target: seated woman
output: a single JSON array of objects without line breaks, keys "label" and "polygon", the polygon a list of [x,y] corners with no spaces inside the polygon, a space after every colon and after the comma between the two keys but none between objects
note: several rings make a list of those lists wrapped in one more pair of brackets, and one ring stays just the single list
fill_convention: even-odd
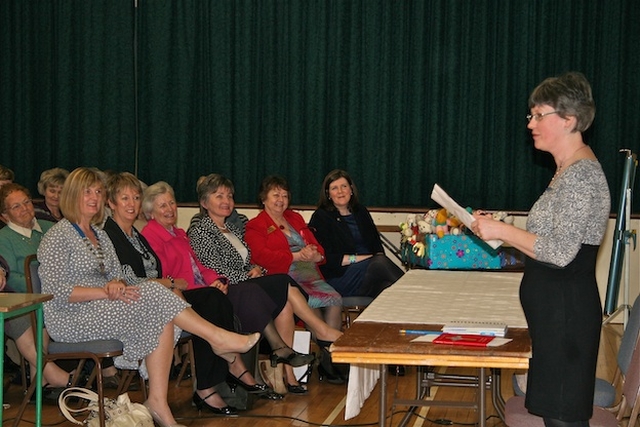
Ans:
[{"label": "seated woman", "polygon": [[359,203],[357,188],[349,175],[345,170],[336,169],[327,174],[322,185],[318,207],[310,219],[309,226],[325,251],[326,263],[320,265],[320,269],[328,283],[343,296],[369,296],[374,298],[383,290],[395,282],[405,273],[385,255],[380,237],[372,218],[367,209]]},{"label": "seated woman", "polygon": [[[235,211],[233,182],[219,174],[211,174],[198,180],[197,190],[201,213],[201,220],[190,226],[188,233],[192,247],[203,265],[214,270],[228,278],[233,283],[240,283],[250,279],[263,276],[263,270],[258,266],[250,262],[251,255],[248,247],[244,240],[244,226],[233,221],[233,215]],[[296,283],[288,275],[276,275],[272,277],[281,277],[288,287],[288,297],[287,304],[291,306],[294,314],[304,321],[315,336],[317,340],[333,342],[342,334],[339,330],[331,328],[310,309],[305,298],[298,288]],[[279,333],[288,345],[292,345],[294,322],[293,318],[285,319],[277,318],[275,324]],[[285,365],[285,382],[292,388],[299,386],[291,365]]]},{"label": "seated woman", "polygon": [[262,182],[259,194],[260,203],[263,210],[247,223],[245,239],[252,253],[251,261],[267,270],[268,274],[289,274],[309,296],[308,305],[319,312],[327,324],[335,329],[340,329],[342,321],[342,300],[340,294],[325,281],[317,267],[325,261],[324,250],[310,231],[301,215],[288,208],[290,197],[289,186],[284,178],[277,176],[268,176]]},{"label": "seated woman", "polygon": [[[25,293],[27,289],[24,268],[25,257],[36,253],[44,235],[54,224],[50,222],[35,219],[34,209],[28,189],[18,184],[10,183],[0,187],[0,213],[8,225],[0,230],[0,252],[6,263],[7,271],[11,270],[11,274],[8,278],[3,275],[5,285],[1,288],[3,292],[16,292]],[[35,347],[34,334],[29,314],[10,319],[5,322],[5,333],[14,340],[19,351],[29,363],[31,372],[31,378],[35,378],[36,358],[37,353]],[[53,363],[46,363],[43,372],[43,382],[53,387],[66,387],[70,381],[69,374]],[[46,328],[43,332],[43,342],[46,351],[49,339]]]},{"label": "seated woman", "polygon": [[60,209],[59,202],[60,194],[65,181],[70,172],[61,168],[53,168],[42,172],[37,187],[40,194],[44,197],[43,201],[34,203],[36,218],[53,222],[57,222],[64,217]]},{"label": "seated woman", "polygon": [[69,175],[61,195],[61,207],[66,217],[53,226],[45,236],[38,250],[39,268],[43,291],[54,295],[54,299],[46,303],[44,308],[45,320],[52,338],[66,342],[78,342],[97,339],[117,339],[123,342],[123,355],[115,358],[116,366],[127,369],[138,369],[140,359],[145,359],[149,380],[148,399],[145,403],[159,426],[177,426],[167,401],[168,381],[176,335],[183,329],[206,340],[217,355],[232,361],[236,353],[246,352],[258,342],[261,334],[257,333],[248,336],[235,334],[213,325],[202,318],[183,300],[157,281],[149,280],[141,282],[134,286],[128,286],[122,278],[122,269],[112,243],[105,232],[94,225],[102,223],[104,210],[104,186],[99,173],[94,169],[78,168]]},{"label": "seated woman", "polygon": [[[227,297],[217,289],[208,287],[186,291],[187,282],[180,278],[173,279],[163,278],[161,262],[146,240],[133,225],[140,212],[142,200],[142,190],[140,182],[134,175],[127,172],[113,175],[109,178],[107,186],[108,202],[112,216],[106,220],[104,228],[113,243],[123,269],[123,276],[128,283],[135,283],[148,279],[153,279],[170,289],[178,289],[177,293],[190,303],[195,311],[208,321],[227,330],[234,330],[233,307]],[[232,415],[237,413],[235,408],[227,405],[217,393],[215,386],[226,381],[233,386],[240,385],[251,393],[260,394],[272,399],[282,398],[282,396],[274,393],[266,386],[257,384],[251,373],[246,368],[241,358],[237,357],[230,363],[213,353],[208,343],[195,335],[193,341],[197,386],[193,399],[198,409],[204,407],[215,414],[224,415]]]},{"label": "seated woman", "polygon": [[[301,354],[294,351],[280,335],[274,324],[274,319],[277,324],[283,319],[292,319],[291,307],[286,305],[288,285],[281,277],[262,277],[237,283],[202,265],[195,255],[184,230],[175,227],[177,219],[177,206],[172,188],[166,182],[159,182],[150,186],[144,191],[143,210],[149,221],[142,232],[162,263],[164,273],[177,278],[186,279],[189,289],[197,289],[208,286],[216,288],[227,294],[233,305],[234,312],[240,321],[242,330],[261,330],[273,350],[271,358],[272,364],[283,363],[293,366],[302,366],[312,362],[315,356]],[[305,391],[289,388],[292,393],[300,393]]]}]

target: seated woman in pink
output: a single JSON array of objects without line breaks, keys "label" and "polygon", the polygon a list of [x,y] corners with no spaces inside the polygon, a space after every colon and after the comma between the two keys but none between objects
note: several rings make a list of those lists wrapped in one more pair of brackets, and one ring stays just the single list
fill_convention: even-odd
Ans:
[{"label": "seated woman in pink", "polygon": [[288,320],[292,321],[293,315],[291,307],[287,305],[287,288],[278,277],[262,277],[231,284],[226,277],[219,275],[216,271],[203,266],[194,253],[185,231],[175,226],[177,219],[177,206],[172,188],[166,183],[161,181],[148,187],[144,192],[143,210],[149,221],[142,231],[142,235],[146,238],[162,263],[164,274],[177,278],[185,279],[188,284],[188,290],[208,286],[220,289],[232,302],[235,315],[239,318],[242,331],[261,331],[273,350],[271,357],[271,364],[284,363],[293,366],[302,366],[312,362],[315,356],[297,353],[283,340],[273,322]]}]

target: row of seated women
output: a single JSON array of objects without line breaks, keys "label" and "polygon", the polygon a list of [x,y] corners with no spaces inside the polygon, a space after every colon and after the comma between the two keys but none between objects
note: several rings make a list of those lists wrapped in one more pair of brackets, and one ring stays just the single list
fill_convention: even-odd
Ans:
[{"label": "row of seated women", "polygon": [[[231,344],[221,345],[220,336],[230,339],[234,314],[240,321],[243,332],[261,331],[273,350],[271,363],[285,363],[286,380],[291,393],[305,392],[296,382],[291,367],[309,363],[313,357],[291,351],[294,327],[293,314],[303,320],[321,345],[329,343],[339,336],[340,295],[322,279],[316,265],[328,263],[329,257],[301,219],[288,208],[289,193],[286,181],[276,177],[266,178],[260,192],[265,211],[247,224],[246,243],[241,223],[234,223],[233,184],[226,178],[213,174],[200,180],[197,190],[203,213],[189,230],[189,235],[176,227],[177,207],[171,186],[161,182],[146,188],[143,201],[139,180],[127,173],[113,175],[107,183],[108,201],[112,215],[100,230],[104,205],[104,187],[99,171],[80,167],[71,174],[63,189],[60,203],[66,218],[46,233],[38,250],[43,290],[57,296],[45,309],[46,325],[53,338],[68,341],[102,338],[117,338],[125,343],[125,353],[116,364],[129,369],[145,358],[150,388],[148,404],[158,422],[171,426],[174,422],[166,401],[166,375],[170,362],[170,351],[177,335],[173,325],[195,334],[197,383],[194,404],[218,414],[228,415],[234,413],[215,392],[215,385],[226,380],[258,393],[269,393],[247,371],[237,353],[256,340],[256,335],[232,337]],[[30,198],[26,189],[11,192],[16,200],[3,201],[3,209],[28,216]],[[381,255],[357,255],[359,247],[339,261],[346,270],[339,278],[357,264],[374,266]],[[150,220],[140,234],[133,226],[141,206]],[[387,259],[390,279],[388,285],[398,278],[402,272]],[[327,189],[338,208],[344,189]],[[363,288],[374,294],[382,289],[368,284]],[[311,309],[322,309],[325,323]],[[365,284],[369,269],[361,268]],[[362,235],[354,239],[362,246]],[[126,329],[132,323],[141,327]]]}]

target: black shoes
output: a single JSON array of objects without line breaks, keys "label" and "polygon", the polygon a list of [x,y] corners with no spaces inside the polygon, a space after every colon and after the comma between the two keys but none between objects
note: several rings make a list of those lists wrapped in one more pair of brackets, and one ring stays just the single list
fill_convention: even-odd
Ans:
[{"label": "black shoes", "polygon": [[198,410],[200,411],[205,408],[212,413],[216,415],[225,416],[238,416],[237,408],[231,406],[227,406],[220,408],[215,407],[210,405],[205,400],[218,392],[216,391],[215,391],[204,398],[202,398],[194,391],[193,398],[193,402]]},{"label": "black shoes", "polygon": [[271,389],[267,386],[262,384],[249,385],[241,380],[242,376],[248,373],[250,371],[246,370],[238,377],[236,377],[229,372],[227,375],[226,381],[232,393],[235,392],[236,387],[240,386],[248,392],[254,394],[260,394],[268,392]]},{"label": "black shoes", "polygon": [[277,349],[276,349],[271,353],[270,358],[271,367],[277,367],[278,364],[281,363],[287,364],[293,367],[298,367],[310,364],[315,360],[315,355],[311,354],[305,354],[299,353],[292,349],[290,354],[285,357],[277,356],[276,351],[283,349],[288,347],[282,347]]},{"label": "black shoes", "polygon": [[296,385],[286,384],[288,393],[300,395],[306,394],[308,391],[306,388],[300,385]]}]

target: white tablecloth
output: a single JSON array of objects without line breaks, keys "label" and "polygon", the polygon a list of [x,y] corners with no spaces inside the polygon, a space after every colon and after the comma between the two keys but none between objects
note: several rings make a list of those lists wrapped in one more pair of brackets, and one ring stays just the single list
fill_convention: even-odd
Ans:
[{"label": "white tablecloth", "polygon": [[[512,328],[526,328],[527,324],[519,300],[519,286],[523,273],[479,271],[410,270],[397,282],[378,296],[355,321],[358,322],[410,323],[423,324],[443,324],[457,321],[494,322],[505,323]],[[379,365],[361,365],[351,364],[345,411],[345,420],[358,416],[365,400],[369,397],[379,378]]]}]

